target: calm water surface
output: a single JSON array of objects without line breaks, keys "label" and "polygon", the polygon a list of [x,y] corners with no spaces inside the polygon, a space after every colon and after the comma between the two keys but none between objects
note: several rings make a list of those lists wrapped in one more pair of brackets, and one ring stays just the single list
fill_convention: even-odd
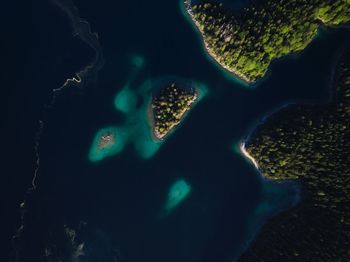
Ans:
[{"label": "calm water surface", "polygon": [[[41,142],[41,164],[38,182],[38,191],[30,198],[28,221],[30,228],[26,236],[27,247],[24,251],[34,262],[41,254],[42,245],[60,246],[63,240],[57,237],[66,225],[78,233],[77,241],[85,242],[85,259],[71,261],[160,261],[175,262],[232,261],[239,255],[264,220],[273,213],[286,207],[293,201],[295,194],[292,186],[274,184],[263,181],[257,171],[237,151],[238,143],[262,117],[286,103],[327,98],[331,72],[335,57],[345,42],[350,40],[346,30],[323,30],[318,38],[301,55],[284,59],[273,64],[272,74],[253,89],[240,84],[221,70],[204,52],[199,35],[184,15],[178,0],[160,1],[124,1],[116,3],[105,0],[95,1],[75,1],[83,17],[89,21],[94,31],[98,32],[105,59],[105,66],[100,72],[98,81],[85,89],[83,93],[67,92],[58,99],[55,107],[51,110]],[[179,128],[163,143],[157,153],[148,160],[142,159],[129,143],[120,155],[92,164],[88,159],[88,152],[95,133],[102,127],[123,124],[126,120],[122,113],[115,111],[113,103],[115,96],[127,82],[135,90],[148,79],[158,79],[170,75],[194,80],[204,83],[209,89],[208,95],[193,108]],[[169,188],[176,179],[184,179],[192,187],[189,196],[170,214],[165,218],[158,215],[166,200]],[[132,61],[136,55],[144,64],[136,69]],[[79,235],[82,227],[89,229]],[[61,247],[61,253],[68,252],[66,248]]]}]

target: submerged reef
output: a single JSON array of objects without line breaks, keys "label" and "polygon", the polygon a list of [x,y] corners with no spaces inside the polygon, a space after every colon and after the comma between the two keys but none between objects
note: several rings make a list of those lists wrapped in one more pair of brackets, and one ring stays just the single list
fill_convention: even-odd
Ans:
[{"label": "submerged reef", "polygon": [[246,82],[251,83],[256,81],[265,75],[272,61],[286,55],[300,51],[306,48],[316,35],[320,25],[337,26],[350,22],[350,0],[264,0],[241,10],[238,12],[234,12],[224,7],[222,3],[207,1],[192,6],[190,0],[185,0],[186,9],[202,35],[206,49],[211,57],[227,70]]},{"label": "submerged reef", "polygon": [[168,193],[168,197],[164,207],[163,208],[162,213],[163,217],[164,215],[168,215],[171,211],[187,198],[191,191],[191,186],[183,179],[178,179],[178,180],[174,182],[170,188]]},{"label": "submerged reef", "polygon": [[248,250],[240,257],[239,261],[350,261],[350,164],[350,52],[347,52],[338,64],[333,78],[334,92],[332,99],[328,104],[308,105],[292,105],[281,110],[272,115],[252,133],[249,139],[245,144],[245,150],[256,162],[262,174],[266,178],[281,181],[291,180],[300,182],[302,199],[300,203],[291,209],[272,218],[263,228]]},{"label": "submerged reef", "polygon": [[135,109],[137,100],[133,91],[129,89],[131,88],[125,87],[117,94],[114,100],[114,105],[117,110],[126,114],[131,112],[131,111]]},{"label": "submerged reef", "polygon": [[159,91],[153,97],[151,104],[151,110],[154,136],[158,139],[163,139],[174,127],[178,125],[186,113],[191,107],[198,97],[198,92],[193,86],[187,87],[180,84],[174,82],[168,84]]}]

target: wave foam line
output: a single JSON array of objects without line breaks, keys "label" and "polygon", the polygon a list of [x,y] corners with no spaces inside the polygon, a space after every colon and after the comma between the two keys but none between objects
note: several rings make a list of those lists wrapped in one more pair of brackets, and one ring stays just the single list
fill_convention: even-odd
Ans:
[{"label": "wave foam line", "polygon": [[71,23],[73,37],[78,37],[95,51],[95,56],[93,61],[87,65],[80,71],[75,73],[75,75],[71,78],[66,79],[63,85],[58,88],[52,89],[51,101],[45,105],[42,113],[43,117],[39,121],[39,125],[35,137],[34,153],[36,158],[33,176],[30,187],[27,190],[23,201],[20,205],[20,224],[12,238],[12,244],[13,250],[11,256],[10,261],[16,262],[20,261],[19,252],[20,241],[25,224],[26,203],[29,196],[32,193],[37,189],[37,180],[40,167],[40,142],[43,132],[49,109],[54,107],[57,96],[66,89],[76,87],[83,88],[87,83],[96,81],[98,72],[102,68],[104,64],[103,52],[98,39],[98,34],[92,31],[89,23],[81,18],[78,10],[74,5],[71,0],[52,0],[52,3],[61,9],[68,18]]}]

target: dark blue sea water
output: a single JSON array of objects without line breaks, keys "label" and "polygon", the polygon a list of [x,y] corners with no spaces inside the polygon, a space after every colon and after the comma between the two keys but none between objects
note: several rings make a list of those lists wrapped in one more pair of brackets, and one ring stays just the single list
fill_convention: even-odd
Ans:
[{"label": "dark blue sea water", "polygon": [[[76,4],[82,17],[90,23],[92,30],[98,33],[105,62],[96,82],[88,84],[81,89],[67,89],[59,96],[51,109],[45,111],[45,124],[40,142],[40,166],[37,179],[37,190],[28,196],[21,254],[22,261],[42,261],[44,256],[59,257],[65,261],[156,261],[209,262],[234,261],[243,250],[265,220],[274,213],[287,207],[296,199],[295,185],[275,184],[264,181],[252,165],[237,152],[237,145],[265,115],[290,102],[324,100],[328,98],[331,73],[335,60],[341,48],[350,40],[348,32],[343,29],[322,29],[319,36],[302,54],[286,58],[273,64],[270,75],[253,88],[242,85],[218,67],[204,52],[200,36],[185,16],[179,0],[159,1],[126,1],[115,3],[105,0],[90,2],[76,0]],[[115,110],[113,103],[115,96],[129,80],[131,88],[137,89],[145,80],[162,78],[169,75],[195,80],[205,84],[209,89],[208,95],[194,107],[180,126],[161,146],[158,152],[150,159],[142,159],[131,145],[127,145],[122,153],[98,163],[91,163],[87,158],[93,137],[100,128],[112,125],[121,125],[126,118]],[[30,59],[33,69],[31,86],[37,85],[43,88],[43,92],[60,86],[67,77],[92,59],[92,51],[82,41],[69,37],[70,27],[65,21],[65,15],[51,6],[37,6],[53,13],[49,16],[40,17],[39,25],[59,18],[54,25],[45,25],[50,35],[55,29],[59,37],[49,45],[42,45],[39,39],[33,40],[33,53]],[[168,217],[160,218],[159,213],[167,198],[169,187],[178,178],[185,179],[191,186],[192,190],[188,197]],[[57,80],[57,86],[46,87],[39,70],[47,63],[51,66],[58,58],[62,58],[62,67],[58,61],[52,74],[64,80]],[[135,56],[143,58],[144,64],[137,72],[131,61]],[[65,236],[65,227],[74,230],[76,234],[74,243]],[[79,243],[84,243],[84,256],[72,256]]]}]

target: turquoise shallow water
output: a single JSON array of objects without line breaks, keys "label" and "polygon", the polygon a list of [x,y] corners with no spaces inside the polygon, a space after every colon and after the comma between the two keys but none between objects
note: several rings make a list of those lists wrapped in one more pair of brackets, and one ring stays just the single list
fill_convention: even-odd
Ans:
[{"label": "turquoise shallow water", "polygon": [[[65,238],[61,236],[65,225],[77,231],[77,241],[85,242],[86,261],[112,261],[115,256],[121,261],[190,261],[232,261],[243,251],[260,226],[269,216],[291,204],[295,199],[294,185],[280,185],[264,181],[254,167],[235,150],[241,141],[262,117],[288,102],[300,100],[324,99],[329,95],[328,87],[334,59],[345,42],[350,40],[345,30],[324,31],[301,55],[284,59],[272,65],[272,74],[253,89],[241,84],[221,70],[204,52],[200,37],[184,14],[178,1],[137,1],[117,3],[102,0],[97,3],[76,2],[82,16],[90,22],[93,29],[98,32],[105,58],[105,64],[99,75],[97,82],[85,88],[80,96],[66,92],[56,101],[56,105],[50,113],[40,147],[41,161],[39,186],[29,205],[28,230],[26,234],[26,247],[22,252],[34,262],[48,245],[61,247],[61,253],[70,252],[65,246]],[[200,83],[208,89],[206,96],[194,106],[180,126],[163,143],[155,143],[151,140],[145,106],[150,98],[149,91],[156,87],[155,81],[169,77]],[[91,162],[88,156],[95,136],[100,128],[113,127],[121,134],[122,145],[114,155],[101,161]],[[168,205],[173,210],[166,216],[159,216]],[[178,198],[178,187],[183,197]],[[179,188],[175,181],[181,181]]]}]

